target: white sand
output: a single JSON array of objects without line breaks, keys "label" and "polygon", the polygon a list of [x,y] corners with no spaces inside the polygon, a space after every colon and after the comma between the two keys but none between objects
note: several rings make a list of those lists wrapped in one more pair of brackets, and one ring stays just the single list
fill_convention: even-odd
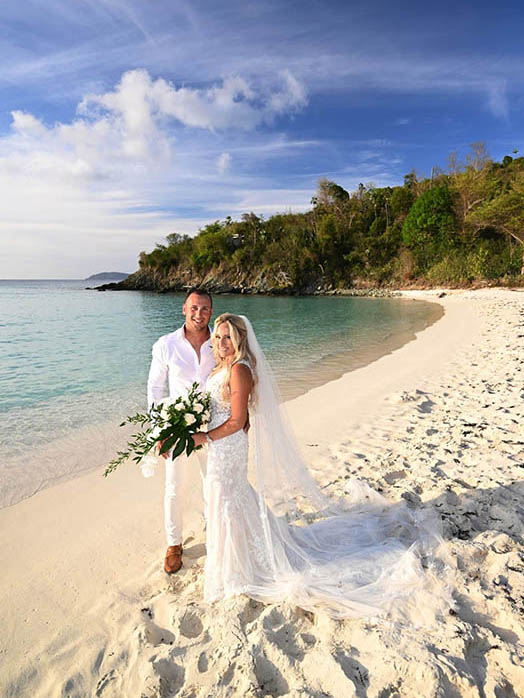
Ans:
[{"label": "white sand", "polygon": [[[4,568],[0,581],[0,696],[134,698],[231,696],[392,697],[464,696],[510,698],[524,695],[522,616],[524,592],[524,489],[522,481],[524,458],[524,292],[485,290],[450,293],[438,301],[445,306],[445,316],[399,350],[288,403],[288,412],[315,476],[335,493],[343,488],[346,477],[361,476],[392,499],[406,498],[415,507],[422,501],[438,508],[443,517],[450,551],[457,563],[457,611],[440,622],[437,630],[397,629],[361,621],[336,621],[285,605],[265,606],[242,597],[210,606],[202,601],[202,572],[205,550],[200,515],[187,525],[185,568],[170,580],[160,571],[164,549],[162,527],[162,475],[146,481],[130,465],[105,481],[97,471],[49,489],[0,512],[0,550]],[[406,293],[406,296],[438,300],[436,291]]]}]

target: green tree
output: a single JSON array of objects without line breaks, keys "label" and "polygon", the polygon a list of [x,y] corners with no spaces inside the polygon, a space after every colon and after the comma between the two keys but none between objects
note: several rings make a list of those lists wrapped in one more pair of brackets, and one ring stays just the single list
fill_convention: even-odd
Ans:
[{"label": "green tree", "polygon": [[334,206],[338,206],[349,200],[349,193],[338,184],[325,178],[321,178],[318,182],[317,192],[312,199],[312,204],[329,208]]},{"label": "green tree", "polygon": [[411,208],[402,227],[402,238],[405,244],[411,249],[417,260],[419,271],[424,271],[432,261],[438,260],[450,245],[454,229],[455,223],[453,212],[453,202],[447,185],[442,185],[428,190],[417,199]]},{"label": "green tree", "polygon": [[202,228],[194,240],[193,247],[192,262],[197,270],[206,270],[214,266],[218,266],[223,260],[231,256],[234,250],[234,247],[230,230],[230,226],[224,225],[218,220]]},{"label": "green tree", "polygon": [[404,186],[394,188],[391,195],[390,202],[391,212],[394,219],[403,218],[407,215],[415,199],[414,195],[409,187]]},{"label": "green tree", "polygon": [[469,216],[469,223],[475,225],[477,229],[491,228],[502,233],[507,238],[508,242],[518,245],[522,259],[521,274],[524,274],[524,186],[522,190],[515,189],[504,193],[480,206]]},{"label": "green tree", "polygon": [[182,235],[178,233],[175,232],[167,235],[166,238],[168,245],[173,246],[181,244],[184,240],[188,238],[188,236]]}]

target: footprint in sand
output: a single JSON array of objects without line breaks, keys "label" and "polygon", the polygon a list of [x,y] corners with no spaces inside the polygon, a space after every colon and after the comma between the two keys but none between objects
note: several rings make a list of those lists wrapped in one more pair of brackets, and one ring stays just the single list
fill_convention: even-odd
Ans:
[{"label": "footprint in sand", "polygon": [[169,630],[162,628],[151,621],[146,621],[144,625],[144,634],[147,642],[155,647],[162,644],[172,645],[176,637]]},{"label": "footprint in sand", "polygon": [[178,621],[178,629],[181,635],[187,638],[192,639],[196,638],[201,635],[204,629],[201,619],[194,611],[186,609]]},{"label": "footprint in sand", "polygon": [[339,665],[346,676],[357,688],[357,695],[366,695],[365,691],[369,685],[369,673],[368,669],[353,657],[345,654],[343,650],[339,649],[333,655],[335,660]]},{"label": "footprint in sand", "polygon": [[283,696],[289,692],[289,686],[283,675],[277,667],[263,653],[257,654],[253,657],[254,667],[254,671],[259,688],[262,696],[270,696],[275,697]]},{"label": "footprint in sand", "polygon": [[266,607],[264,604],[253,599],[247,599],[245,605],[239,613],[238,617],[243,628],[257,620],[261,614],[262,614]]},{"label": "footprint in sand", "polygon": [[208,671],[209,664],[206,652],[201,652],[200,656],[199,657],[197,666],[200,673],[204,673]]},{"label": "footprint in sand", "polygon": [[406,476],[406,472],[403,470],[397,470],[384,474],[383,477],[386,482],[391,485],[400,480],[404,479]]},{"label": "footprint in sand", "polygon": [[[262,618],[263,635],[278,653],[282,653],[295,661],[302,662],[309,651],[313,649],[317,641],[314,635],[308,632],[313,623],[313,617],[311,613],[298,608],[284,608],[281,612],[278,608],[274,608]],[[273,653],[266,654],[266,658],[273,658]]]},{"label": "footprint in sand", "polygon": [[183,687],[185,680],[185,671],[183,667],[179,665],[171,659],[160,659],[152,663],[152,670],[157,682],[156,692],[151,693],[151,698],[158,696],[161,697],[173,696]]}]

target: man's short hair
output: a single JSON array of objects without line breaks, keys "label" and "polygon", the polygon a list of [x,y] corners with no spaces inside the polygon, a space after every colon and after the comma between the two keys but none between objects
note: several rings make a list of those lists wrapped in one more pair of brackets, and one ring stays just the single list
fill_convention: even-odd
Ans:
[{"label": "man's short hair", "polygon": [[195,287],[191,287],[187,292],[184,300],[184,304],[186,302],[190,295],[195,294],[199,296],[207,296],[209,299],[211,307],[213,303],[211,293],[206,290],[201,288]]}]

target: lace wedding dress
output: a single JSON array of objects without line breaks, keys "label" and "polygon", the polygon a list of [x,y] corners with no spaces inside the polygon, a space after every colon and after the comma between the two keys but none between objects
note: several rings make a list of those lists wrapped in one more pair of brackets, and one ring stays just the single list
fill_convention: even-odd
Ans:
[{"label": "lace wedding dress", "polygon": [[[265,553],[263,534],[259,522],[259,512],[256,493],[248,482],[248,435],[241,430],[231,435],[209,444],[206,475],[204,483],[204,498],[206,506],[206,542],[207,556],[205,566],[205,579],[204,594],[207,602],[241,593],[247,593],[256,580],[263,580],[270,565]],[[207,429],[212,429],[224,423],[231,415],[230,406],[222,404],[222,385],[225,374],[225,369],[208,378],[207,387],[211,397],[211,418]]]},{"label": "lace wedding dress", "polygon": [[[439,531],[439,523],[431,512],[409,510],[405,503],[391,503],[359,480],[348,480],[345,497],[335,500],[326,496],[308,473],[287,430],[279,406],[268,403],[276,395],[265,359],[246,318],[250,348],[256,352],[258,384],[258,402],[250,411],[253,453],[249,467],[249,437],[243,430],[209,444],[204,491],[207,528],[204,597],[210,602],[242,593],[265,603],[286,601],[307,610],[325,612],[334,617],[373,617],[398,613],[416,623],[426,623],[451,605],[449,568],[436,553],[442,542]],[[229,404],[223,402],[221,387],[226,375],[225,369],[212,375],[206,384],[211,397],[211,418],[208,428],[213,429],[226,421],[231,413]]]}]

